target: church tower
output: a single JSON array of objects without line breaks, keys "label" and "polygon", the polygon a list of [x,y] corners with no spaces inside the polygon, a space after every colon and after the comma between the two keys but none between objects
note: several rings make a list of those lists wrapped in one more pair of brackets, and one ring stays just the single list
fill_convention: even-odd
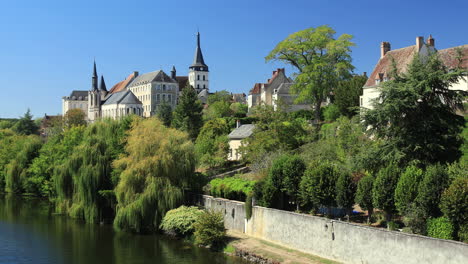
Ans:
[{"label": "church tower", "polygon": [[98,88],[98,79],[96,67],[96,63],[94,61],[94,66],[92,80],[92,86],[90,91],[88,91],[88,119],[91,123],[92,122],[96,121],[100,116],[101,98],[101,93]]},{"label": "church tower", "polygon": [[209,88],[209,78],[208,80],[209,72],[208,67],[204,61],[203,56],[200,45],[200,34],[198,31],[197,36],[197,45],[194,58],[193,63],[189,68],[189,82],[192,87],[199,93],[206,88],[207,92]]}]

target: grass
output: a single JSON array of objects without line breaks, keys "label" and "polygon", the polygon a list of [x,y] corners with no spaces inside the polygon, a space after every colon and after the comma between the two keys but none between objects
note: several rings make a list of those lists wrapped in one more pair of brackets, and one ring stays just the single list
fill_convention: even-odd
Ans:
[{"label": "grass", "polygon": [[225,248],[223,250],[224,253],[233,254],[235,253],[235,249],[231,244],[227,244]]}]

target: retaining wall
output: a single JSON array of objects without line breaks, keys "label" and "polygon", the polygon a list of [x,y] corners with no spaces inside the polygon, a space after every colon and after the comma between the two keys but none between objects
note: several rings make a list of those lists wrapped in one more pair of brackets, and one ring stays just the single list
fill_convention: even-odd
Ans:
[{"label": "retaining wall", "polygon": [[204,196],[198,201],[208,209],[218,210],[224,213],[225,224],[226,228],[246,233],[251,236],[270,241],[297,250],[346,263],[419,263],[468,263],[468,244],[454,241],[438,239],[369,227],[325,218],[256,206],[254,206],[251,219],[247,221],[245,217],[244,203],[208,196]]}]

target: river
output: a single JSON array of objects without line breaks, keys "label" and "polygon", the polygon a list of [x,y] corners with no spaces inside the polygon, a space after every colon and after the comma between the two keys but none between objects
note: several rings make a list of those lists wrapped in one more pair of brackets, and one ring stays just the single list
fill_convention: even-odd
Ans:
[{"label": "river", "polygon": [[226,256],[221,253],[215,253],[182,241],[170,239],[160,235],[138,235],[121,232],[115,232],[110,225],[98,225],[88,224],[62,216],[54,214],[53,207],[47,201],[34,198],[25,198],[0,195],[0,264],[105,264],[109,263],[128,264],[139,264],[154,263],[161,264],[172,263],[183,264],[187,263],[200,264],[210,263],[231,264],[247,263],[240,259]]}]

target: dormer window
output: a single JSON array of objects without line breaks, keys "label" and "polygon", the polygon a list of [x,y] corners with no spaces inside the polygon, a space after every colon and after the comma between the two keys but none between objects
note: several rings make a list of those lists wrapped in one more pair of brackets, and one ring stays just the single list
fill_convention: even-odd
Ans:
[{"label": "dormer window", "polygon": [[380,79],[375,79],[375,81],[377,85],[380,84]]}]

